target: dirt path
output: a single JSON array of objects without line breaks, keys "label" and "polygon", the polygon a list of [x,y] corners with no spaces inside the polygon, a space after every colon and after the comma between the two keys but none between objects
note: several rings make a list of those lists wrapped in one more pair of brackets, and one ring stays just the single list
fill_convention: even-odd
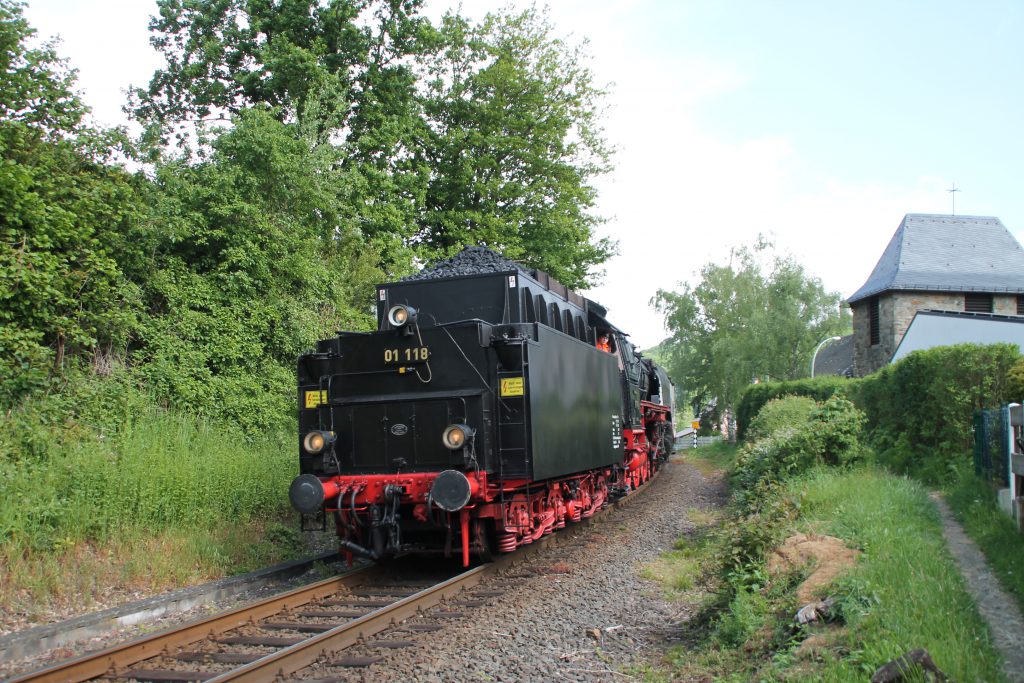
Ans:
[{"label": "dirt path", "polygon": [[1004,659],[1003,669],[1009,681],[1024,681],[1024,619],[1013,597],[1004,591],[988,567],[983,554],[977,546],[965,533],[946,502],[937,494],[933,494],[943,525],[943,533],[950,551],[964,575],[967,589],[974,599],[979,611],[990,627],[994,642]]}]

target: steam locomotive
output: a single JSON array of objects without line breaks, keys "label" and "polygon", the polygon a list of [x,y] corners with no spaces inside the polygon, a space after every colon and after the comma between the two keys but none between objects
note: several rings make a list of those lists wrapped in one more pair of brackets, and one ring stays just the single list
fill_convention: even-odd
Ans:
[{"label": "steam locomotive", "polygon": [[299,447],[300,473],[289,489],[290,500],[306,526],[333,516],[342,552],[378,559],[404,552],[460,554],[465,567],[473,554],[484,561],[532,542],[570,522],[591,516],[604,505],[647,481],[672,452],[674,389],[666,373],[635,350],[624,333],[606,320],[607,309],[573,292],[541,271],[529,270],[481,248],[469,248],[416,279],[380,285],[377,289],[377,333],[341,332],[298,360]]}]

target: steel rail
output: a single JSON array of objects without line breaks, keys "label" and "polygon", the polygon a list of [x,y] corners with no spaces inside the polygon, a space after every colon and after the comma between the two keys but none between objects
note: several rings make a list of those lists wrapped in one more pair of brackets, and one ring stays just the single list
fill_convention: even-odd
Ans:
[{"label": "steel rail", "polygon": [[[302,605],[334,594],[341,588],[379,573],[380,567],[369,566],[267,598],[258,602],[205,618],[9,679],[8,683],[79,683],[117,672],[141,661],[167,653],[170,649],[190,644],[273,615],[285,609]],[[282,678],[311,665],[324,655],[333,654],[386,630],[481,583],[487,576],[500,573],[564,539],[559,533],[553,533],[513,553],[501,556],[493,562],[475,568],[372,612],[213,678],[207,679],[208,683],[235,681],[263,683]],[[631,504],[655,479],[656,475],[631,493],[614,501],[591,517],[572,524],[573,528],[582,529],[600,522],[611,510]]]},{"label": "steel rail", "polygon": [[[394,628],[398,623],[416,615],[479,584],[488,576],[496,574],[562,540],[558,533],[553,533],[511,554],[503,555],[491,563],[474,568],[432,587],[323,633],[268,655],[260,659],[207,680],[207,683],[265,683],[276,680],[286,680],[291,674],[308,667],[327,655],[335,655],[343,650],[383,631]],[[618,499],[596,514],[573,526],[584,527],[600,521],[610,511],[632,502],[653,481],[653,477],[630,494]]]},{"label": "steel rail", "polygon": [[413,595],[296,644],[279,650],[251,663],[232,670],[214,678],[208,679],[207,683],[244,682],[265,682],[279,677],[284,678],[315,663],[321,656],[338,652],[380,632],[394,627],[396,623],[417,615],[424,609],[432,607],[480,583],[484,577],[497,569],[496,563],[477,567]]},{"label": "steel rail", "polygon": [[184,646],[275,614],[287,608],[301,605],[336,593],[339,589],[378,573],[380,568],[369,566],[291,590],[257,602],[133,640],[10,679],[6,683],[80,683],[159,655],[171,648]]}]

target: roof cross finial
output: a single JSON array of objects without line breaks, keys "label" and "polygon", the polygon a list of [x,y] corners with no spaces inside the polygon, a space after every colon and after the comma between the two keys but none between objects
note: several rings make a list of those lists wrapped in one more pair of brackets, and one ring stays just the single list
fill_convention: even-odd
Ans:
[{"label": "roof cross finial", "polygon": [[952,208],[952,215],[955,215],[955,193],[961,191],[958,187],[957,189],[954,182],[951,187],[952,188],[945,190],[951,194]]}]

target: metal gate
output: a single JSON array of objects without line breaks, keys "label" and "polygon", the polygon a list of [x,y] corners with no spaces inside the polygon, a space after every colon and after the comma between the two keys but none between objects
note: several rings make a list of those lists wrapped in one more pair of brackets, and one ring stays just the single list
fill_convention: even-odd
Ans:
[{"label": "metal gate", "polygon": [[1009,448],[1007,434],[1009,423],[1009,411],[1007,407],[998,409],[976,410],[974,414],[974,458],[975,474],[989,480],[995,481],[1008,486],[1009,458]]}]

